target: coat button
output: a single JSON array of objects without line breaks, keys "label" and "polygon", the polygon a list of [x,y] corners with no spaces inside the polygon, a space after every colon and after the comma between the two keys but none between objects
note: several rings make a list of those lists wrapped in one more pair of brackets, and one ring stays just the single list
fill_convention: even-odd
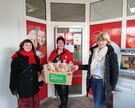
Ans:
[{"label": "coat button", "polygon": [[33,79],[34,78],[29,79],[32,81]]},{"label": "coat button", "polygon": [[30,70],[31,72],[33,71],[31,70]]}]

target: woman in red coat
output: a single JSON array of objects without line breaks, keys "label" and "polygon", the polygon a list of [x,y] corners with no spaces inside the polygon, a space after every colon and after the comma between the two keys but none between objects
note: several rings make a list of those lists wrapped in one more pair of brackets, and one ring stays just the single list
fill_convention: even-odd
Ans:
[{"label": "woman in red coat", "polygon": [[[62,62],[68,63],[73,62],[73,58],[71,53],[66,49],[64,47],[65,43],[65,39],[62,37],[58,37],[57,40],[57,49],[54,49],[51,53],[49,58],[49,62],[58,63],[56,62],[60,62],[64,63]],[[61,102],[60,106],[58,107],[61,108],[67,108],[68,96],[68,85],[61,85],[55,84],[55,88],[60,98]]]}]

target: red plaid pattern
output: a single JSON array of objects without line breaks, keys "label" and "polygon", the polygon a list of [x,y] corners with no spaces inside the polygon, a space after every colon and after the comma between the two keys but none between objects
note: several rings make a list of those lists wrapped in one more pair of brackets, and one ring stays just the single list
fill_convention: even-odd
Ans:
[{"label": "red plaid pattern", "polygon": [[40,108],[39,95],[40,94],[37,94],[32,97],[28,98],[19,98],[18,101],[18,108]]}]

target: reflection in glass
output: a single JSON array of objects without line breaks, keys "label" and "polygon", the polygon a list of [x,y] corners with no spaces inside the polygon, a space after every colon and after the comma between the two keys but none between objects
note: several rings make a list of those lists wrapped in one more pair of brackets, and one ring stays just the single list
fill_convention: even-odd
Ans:
[{"label": "reflection in glass", "polygon": [[130,16],[135,15],[135,0],[128,0],[127,7],[127,15]]},{"label": "reflection in glass", "polygon": [[71,86],[69,86],[69,91],[70,95],[73,95],[82,94],[82,84],[75,84]]},{"label": "reflection in glass", "polygon": [[90,4],[90,21],[95,21],[102,20],[106,19],[117,18],[122,16],[122,1],[124,0],[100,0],[99,2],[95,2]]},{"label": "reflection in glass", "polygon": [[135,69],[135,56],[131,55],[130,56],[126,55],[122,55],[124,56],[121,56],[121,66],[120,64],[121,69]]},{"label": "reflection in glass", "polygon": [[46,1],[44,0],[26,0],[26,15],[32,17],[41,19],[46,20]]},{"label": "reflection in glass", "polygon": [[84,22],[85,20],[85,4],[79,4],[65,3],[51,3],[51,21],[60,21],[75,22]]}]

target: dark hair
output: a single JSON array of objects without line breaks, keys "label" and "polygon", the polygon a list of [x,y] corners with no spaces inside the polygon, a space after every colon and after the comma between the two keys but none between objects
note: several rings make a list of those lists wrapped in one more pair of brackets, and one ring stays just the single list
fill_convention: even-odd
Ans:
[{"label": "dark hair", "polygon": [[35,48],[31,40],[30,39],[26,39],[22,41],[19,46],[20,47],[18,51],[24,50],[23,46],[24,46],[25,43],[31,43],[32,45],[32,50],[35,54]]},{"label": "dark hair", "polygon": [[58,37],[57,39],[57,43],[58,45],[58,41],[61,40],[62,40],[65,45],[65,39],[62,37]]}]

